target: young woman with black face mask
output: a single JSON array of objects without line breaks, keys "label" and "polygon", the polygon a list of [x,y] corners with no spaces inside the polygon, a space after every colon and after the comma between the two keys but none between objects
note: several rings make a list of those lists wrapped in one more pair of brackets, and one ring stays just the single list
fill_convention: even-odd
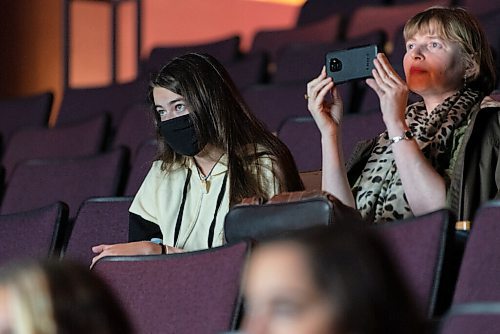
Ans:
[{"label": "young woman with black face mask", "polygon": [[[279,192],[302,190],[303,186],[292,157],[286,146],[264,127],[248,109],[223,66],[211,56],[199,54],[187,54],[173,60],[162,68],[151,84],[150,93],[159,141],[159,154],[130,207],[130,243],[94,246],[93,251],[97,254],[92,263],[104,256],[119,255],[170,253],[203,249],[222,245],[224,241],[223,225],[224,217],[230,207],[251,196],[270,197]],[[153,237],[163,240],[160,244],[149,242]]]}]

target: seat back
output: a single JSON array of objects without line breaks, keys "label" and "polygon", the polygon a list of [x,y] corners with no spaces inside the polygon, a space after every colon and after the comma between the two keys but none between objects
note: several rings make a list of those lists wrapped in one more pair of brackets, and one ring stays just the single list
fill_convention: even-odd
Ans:
[{"label": "seat back", "polygon": [[2,161],[6,171],[6,180],[8,181],[16,165],[22,161],[32,159],[61,158],[69,158],[93,155],[99,153],[103,148],[106,136],[106,131],[107,119],[105,115],[97,115],[91,119],[71,125],[54,128],[29,128],[23,129],[14,133],[6,148]]},{"label": "seat back", "polygon": [[349,21],[346,33],[346,38],[349,39],[357,37],[368,33],[372,31],[383,30],[386,32],[388,41],[393,41],[396,31],[409,19],[416,14],[434,5],[447,5],[451,2],[447,0],[436,1],[432,0],[430,1],[420,2],[413,4],[407,4],[387,6],[366,6],[360,7],[354,11]]},{"label": "seat back", "polygon": [[319,225],[344,224],[352,225],[363,222],[358,211],[345,205],[330,193],[316,190],[311,191],[283,192],[272,197],[267,201],[263,203],[262,199],[252,198],[246,199],[241,203],[232,207],[226,215],[224,223],[225,238],[229,243],[249,239],[260,241],[274,237],[278,235]]},{"label": "seat back", "polygon": [[112,288],[129,314],[136,333],[162,333],[189,334],[193,333],[204,334],[212,334],[234,329],[241,302],[240,291],[240,280],[244,264],[249,252],[249,244],[243,242],[207,250],[180,254],[122,257],[105,257],[97,262],[94,269]]},{"label": "seat back", "polygon": [[5,169],[1,164],[0,166],[0,199],[3,195],[5,190]]},{"label": "seat back", "polygon": [[49,92],[45,92],[40,94],[4,100],[0,100],[0,134],[4,143],[7,143],[12,133],[26,126],[30,126],[47,127],[53,100],[53,94]]},{"label": "seat back", "polygon": [[[345,49],[358,46],[372,44],[383,46],[385,42],[385,33],[381,31],[375,31],[363,36],[346,41],[339,41],[331,43],[306,43],[290,45],[282,50],[276,60],[276,71],[271,79],[275,83],[293,82],[297,81],[305,83],[318,76],[322,68],[325,64],[325,56],[328,52]],[[347,97],[343,97],[345,103],[348,102]],[[345,111],[348,112],[349,108],[345,106]]]},{"label": "seat back", "polygon": [[254,53],[245,55],[243,58],[230,62],[224,63],[224,66],[228,72],[238,89],[242,90],[253,85],[260,84],[267,80],[267,70],[268,60],[266,54],[262,52],[260,53]]},{"label": "seat back", "polygon": [[500,301],[495,302],[489,302],[467,303],[461,304],[454,306],[440,322],[439,334],[467,334],[471,333],[486,334],[491,334],[498,333],[500,326]]},{"label": "seat back", "polygon": [[192,52],[209,54],[215,58],[220,62],[224,63],[234,61],[238,55],[240,40],[239,36],[234,35],[223,39],[201,44],[196,44],[184,46],[177,46],[157,47],[152,50],[148,59],[145,64],[144,75],[148,76],[158,71],[165,65],[174,58]]},{"label": "seat back", "polygon": [[336,1],[328,0],[309,0],[304,3],[300,10],[297,22],[297,25],[300,26],[323,20],[330,15],[339,14],[345,17],[350,17],[353,11],[360,7],[368,5],[381,5],[388,2],[385,0],[334,0]]},{"label": "seat back", "polygon": [[2,227],[0,230],[0,266],[8,262],[28,258],[42,259],[58,255],[63,232],[68,220],[68,207],[65,203],[57,202],[50,205],[38,209],[11,214],[4,215],[0,215],[0,224]]},{"label": "seat back", "polygon": [[482,301],[500,301],[500,256],[500,201],[492,201],[483,206],[476,212],[468,240],[466,244],[453,299],[453,304]]},{"label": "seat back", "polygon": [[143,143],[138,149],[135,155],[131,170],[128,176],[124,194],[127,196],[132,196],[136,194],[150,169],[155,158],[158,147],[156,140],[150,140]]},{"label": "seat back", "polygon": [[500,32],[498,28],[498,23],[500,20],[500,6],[497,2],[491,1],[487,2],[491,4],[495,3],[499,8],[494,11],[488,11],[477,17],[485,33],[487,40],[490,45],[495,60],[496,66],[495,65],[497,80],[495,87],[500,90]]},{"label": "seat back", "polygon": [[116,128],[124,114],[125,110],[132,105],[145,101],[147,94],[147,83],[138,80],[131,82],[107,85],[108,86],[85,88],[67,88],[64,92],[63,98],[57,120],[57,126],[68,124],[88,119],[96,115],[107,114],[110,118],[112,130]]},{"label": "seat back", "polygon": [[403,32],[404,30],[404,24],[399,27],[395,29],[393,38],[392,43],[392,51],[388,57],[391,64],[398,74],[404,81],[406,77],[404,72],[403,63],[403,59],[406,52],[406,43]]},{"label": "seat back", "polygon": [[[391,5],[401,5],[414,4],[422,2],[422,0],[391,0]],[[454,4],[456,4],[456,0],[454,0],[453,3]]]},{"label": "seat back", "polygon": [[[357,100],[358,106],[354,107],[359,111],[360,114],[367,114],[374,113],[379,114],[381,113],[380,106],[380,100],[378,96],[373,89],[372,89],[364,82],[360,81],[355,83],[357,85],[354,96],[356,96]],[[410,91],[408,97],[407,105],[423,100],[420,96]]]},{"label": "seat back", "polygon": [[319,170],[322,168],[321,163],[321,138],[320,133],[312,117],[306,116],[304,117],[295,117],[287,119],[278,132],[278,136],[287,146],[291,153],[300,172],[306,172]]},{"label": "seat back", "polygon": [[[287,119],[278,132],[278,136],[288,147],[294,158],[300,172],[312,171],[322,169],[321,160],[322,156],[321,149],[321,135],[312,117],[295,117]],[[380,113],[369,113],[367,114],[353,114],[345,115],[342,122],[342,144],[345,159],[347,162],[358,142],[372,138],[381,133],[385,127]]]},{"label": "seat back", "polygon": [[353,114],[345,115],[342,122],[342,143],[344,152],[344,156],[347,161],[350,157],[357,144],[361,141],[373,138],[381,133],[385,130],[385,125],[383,121],[381,113],[377,112],[370,112],[372,113],[360,114]]},{"label": "seat back", "polygon": [[270,131],[277,132],[284,121],[288,118],[296,116],[308,116],[307,102],[304,98],[304,94],[306,89],[305,83],[295,83],[293,84],[277,84],[253,86],[243,91],[243,97],[250,109],[260,121],[264,123]]},{"label": "seat back", "polygon": [[433,316],[438,300],[438,295],[441,289],[449,288],[442,285],[442,273],[445,262],[451,254],[450,248],[452,245],[455,219],[449,210],[443,209],[422,216],[381,225],[375,228],[386,242],[404,278],[413,292],[417,302],[423,311],[429,316]]},{"label": "seat back", "polygon": [[500,4],[498,1],[480,0],[456,0],[456,4],[467,9],[467,10],[476,15],[480,15],[493,12],[500,11]]},{"label": "seat back", "polygon": [[113,140],[113,147],[124,147],[128,149],[130,153],[130,161],[134,161],[135,155],[141,144],[147,140],[155,138],[156,135],[154,122],[152,118],[149,105],[141,103],[142,104],[136,104],[127,109],[125,114],[119,124]]},{"label": "seat back", "polygon": [[265,52],[269,55],[271,62],[274,62],[278,57],[281,50],[286,46],[297,43],[310,42],[318,42],[331,43],[338,39],[340,34],[340,29],[341,19],[340,15],[332,15],[320,21],[290,29],[268,30],[261,30],[256,33],[253,40],[250,52]]},{"label": "seat back", "polygon": [[64,251],[64,258],[79,262],[89,266],[95,254],[91,251],[91,247],[100,244],[111,244],[128,242],[128,224],[129,214],[128,210],[132,202],[133,197],[100,197],[86,200],[79,209],[72,231]]},{"label": "seat back", "polygon": [[496,90],[494,91],[490,94],[490,96],[491,98],[497,101],[500,101],[500,90]]},{"label": "seat back", "polygon": [[71,219],[75,217],[77,210],[84,200],[92,197],[117,196],[120,188],[125,155],[123,150],[115,150],[111,152],[90,157],[59,160],[28,160],[18,165],[14,171],[5,192],[1,210],[2,214],[19,212],[40,207],[59,200],[63,201],[69,205]]}]

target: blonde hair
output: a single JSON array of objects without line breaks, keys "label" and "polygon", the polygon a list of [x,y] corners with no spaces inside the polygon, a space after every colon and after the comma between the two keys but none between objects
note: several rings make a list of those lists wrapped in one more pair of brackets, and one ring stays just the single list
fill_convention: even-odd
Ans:
[{"label": "blonde hair", "polygon": [[7,324],[15,334],[54,334],[61,333],[84,334],[90,333],[97,334],[127,334],[132,333],[132,327],[122,306],[107,284],[97,275],[84,266],[66,261],[58,261],[54,260],[16,262],[0,267],[0,291],[5,297],[0,302],[4,301],[4,306],[8,311]]},{"label": "blonde hair", "polygon": [[17,268],[13,269],[9,276],[5,276],[0,279],[0,288],[4,289],[7,300],[7,306],[10,311],[12,321],[11,325],[14,333],[25,334],[52,334],[57,333],[56,325],[53,314],[53,308],[50,295],[49,285],[43,271],[37,267],[31,267],[27,268]]},{"label": "blonde hair", "polygon": [[436,6],[428,9],[412,17],[406,24],[404,28],[404,37],[406,41],[419,32],[435,34],[447,40],[458,44],[465,62],[466,69],[471,69],[474,71],[467,79],[467,86],[478,90],[487,95],[494,89],[496,78],[494,62],[490,47],[487,41],[485,34],[476,18],[469,14],[465,9],[456,7],[452,8]]}]

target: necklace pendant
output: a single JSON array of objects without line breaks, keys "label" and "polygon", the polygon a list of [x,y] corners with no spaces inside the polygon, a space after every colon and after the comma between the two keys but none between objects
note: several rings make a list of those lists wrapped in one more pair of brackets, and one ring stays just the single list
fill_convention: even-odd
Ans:
[{"label": "necklace pendant", "polygon": [[205,193],[208,193],[210,189],[210,181],[206,179],[202,179],[201,182],[205,189]]}]

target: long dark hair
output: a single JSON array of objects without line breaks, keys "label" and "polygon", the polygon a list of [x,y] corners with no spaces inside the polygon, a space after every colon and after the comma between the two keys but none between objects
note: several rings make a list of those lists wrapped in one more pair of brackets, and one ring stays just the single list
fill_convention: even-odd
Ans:
[{"label": "long dark hair", "polygon": [[[236,204],[246,197],[256,196],[265,197],[265,186],[261,183],[263,171],[256,161],[261,156],[265,155],[271,158],[276,169],[274,172],[278,179],[281,191],[294,191],[304,189],[295,164],[289,151],[284,144],[264,127],[249,110],[226,70],[216,59],[209,55],[190,53],[174,59],[164,66],[152,80],[150,86],[149,98],[154,106],[152,91],[154,87],[162,87],[184,97],[191,111],[189,114],[193,121],[198,137],[198,141],[203,144],[210,144],[226,152],[228,157],[228,163],[230,191],[230,205]],[[182,162],[185,157],[174,152],[164,141],[160,140],[159,158],[163,161],[162,168],[168,171],[174,162]],[[160,121],[159,115],[152,109],[157,125]],[[161,139],[161,135],[158,131],[157,136]]]},{"label": "long dark hair", "polygon": [[425,325],[422,314],[405,284],[393,261],[387,248],[375,231],[365,226],[352,226],[348,224],[338,224],[334,226],[319,226],[278,236],[271,240],[266,241],[256,247],[262,247],[274,243],[290,243],[304,254],[307,261],[306,265],[309,269],[318,290],[329,299],[336,313],[331,316],[336,328],[332,329],[336,333],[379,334],[415,334],[424,332]]}]

